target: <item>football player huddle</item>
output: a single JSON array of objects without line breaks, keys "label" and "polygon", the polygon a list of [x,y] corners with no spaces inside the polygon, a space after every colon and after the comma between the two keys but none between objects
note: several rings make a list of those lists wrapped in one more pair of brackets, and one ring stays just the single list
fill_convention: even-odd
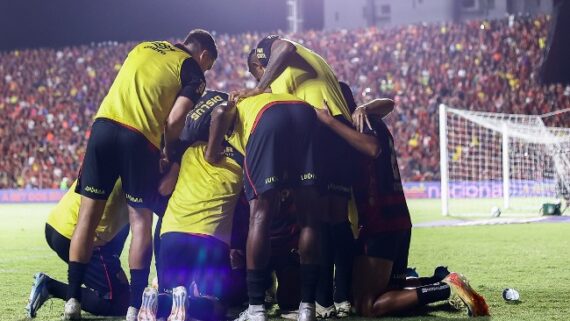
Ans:
[{"label": "football player huddle", "polygon": [[[52,297],[65,300],[64,320],[81,320],[81,310],[100,316],[125,316],[127,321],[169,320],[224,320],[230,307],[248,306],[235,320],[267,321],[269,303],[277,303],[283,317],[304,321],[353,315],[378,318],[438,301],[448,301],[455,307],[466,306],[471,316],[489,315],[487,304],[462,275],[439,266],[430,277],[409,277],[407,270],[412,225],[401,182],[393,137],[382,119],[394,109],[393,100],[378,98],[357,107],[348,84],[340,82],[323,57],[297,42],[272,35],[263,39],[245,58],[250,72],[257,81],[256,87],[228,93],[207,90],[204,73],[211,69],[219,54],[212,34],[200,29],[191,31],[182,43],[174,44],[164,41],[142,42],[131,50],[95,117],[78,179],[48,217],[45,233],[48,244],[68,266],[68,284],[37,273],[26,310],[29,317],[35,317],[42,304]],[[130,282],[118,260],[130,230],[131,238],[128,258]],[[148,287],[153,251],[159,281]],[[153,214],[158,217],[153,240]]]}]

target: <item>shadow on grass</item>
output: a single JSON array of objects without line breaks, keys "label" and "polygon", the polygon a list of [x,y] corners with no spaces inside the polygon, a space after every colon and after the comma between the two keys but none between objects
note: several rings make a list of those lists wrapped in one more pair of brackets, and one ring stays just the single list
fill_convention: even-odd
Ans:
[{"label": "shadow on grass", "polygon": [[[467,316],[467,309],[459,310],[454,308],[448,304],[444,303],[445,304],[435,304],[424,306],[418,307],[414,309],[409,311],[396,314],[390,317],[397,318],[418,318],[434,320],[445,320],[449,319],[458,320],[473,320]],[[450,313],[449,317],[445,316],[437,315],[431,315],[435,312],[443,312]],[[458,314],[464,316],[464,318],[458,318]],[[486,319],[482,318],[477,320],[483,321]]]},{"label": "shadow on grass", "polygon": [[514,301],[506,301],[506,304],[509,305],[518,305],[523,303],[523,301],[521,300],[518,300]]},{"label": "shadow on grass", "polygon": [[[473,321],[473,318],[468,317],[466,309],[460,310],[459,311],[452,307],[448,304],[444,303],[445,304],[422,306],[424,307],[419,307],[408,312],[396,314],[379,318],[368,318],[351,315],[350,317],[341,319],[344,321],[357,321],[373,320],[377,321],[380,320],[387,321],[404,320],[408,319],[413,320],[448,320],[469,321]],[[270,321],[287,320],[279,317],[280,313],[277,309],[270,314]],[[491,321],[491,317],[478,317],[476,321]],[[445,316],[437,315],[432,314],[440,312],[450,313]],[[329,319],[332,320],[342,320],[340,319]]]}]

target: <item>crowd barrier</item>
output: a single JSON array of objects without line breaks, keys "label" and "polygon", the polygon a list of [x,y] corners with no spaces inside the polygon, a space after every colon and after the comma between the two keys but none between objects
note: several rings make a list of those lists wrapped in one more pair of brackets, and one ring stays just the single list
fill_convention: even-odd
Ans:
[{"label": "crowd barrier", "polygon": [[5,189],[0,191],[0,203],[43,203],[58,202],[65,193],[65,191],[57,189]]},{"label": "crowd barrier", "polygon": [[[479,181],[475,182],[450,182],[449,189],[451,198],[495,198],[502,197],[502,193],[503,189],[502,182],[490,181]],[[65,191],[54,189],[6,189],[0,191],[0,203],[42,203],[57,202],[63,195]],[[425,182],[408,182],[404,183],[404,190],[405,194],[408,199],[439,199],[441,196],[441,185],[439,181],[429,181]],[[555,182],[551,181],[539,183],[532,181],[517,180],[510,183],[511,196],[539,196],[544,194],[545,190],[551,192],[555,190]]]}]

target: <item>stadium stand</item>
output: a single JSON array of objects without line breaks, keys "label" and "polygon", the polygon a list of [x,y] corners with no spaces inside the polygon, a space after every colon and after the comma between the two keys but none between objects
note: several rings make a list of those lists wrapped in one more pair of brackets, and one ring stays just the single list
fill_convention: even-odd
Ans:
[{"label": "stadium stand", "polygon": [[[547,36],[548,16],[512,16],[504,19],[490,21],[476,20],[463,23],[444,23],[407,26],[380,30],[373,28],[348,31],[314,31],[288,35],[324,56],[333,67],[340,79],[350,83],[359,103],[375,97],[390,97],[396,100],[397,108],[388,122],[395,136],[403,181],[439,180],[439,167],[437,107],[441,102],[459,108],[509,113],[540,114],[570,107],[570,86],[555,85],[543,86],[539,84],[536,68],[530,68],[540,64]],[[93,116],[127,53],[135,43],[108,42],[67,48],[17,50],[0,53],[0,188],[65,188],[68,182],[76,177]],[[245,56],[262,35],[253,33],[235,35],[216,35],[221,56],[212,70],[207,73],[208,88],[225,91],[255,85],[246,69]],[[550,126],[569,126],[570,118],[560,115],[545,119]]]}]

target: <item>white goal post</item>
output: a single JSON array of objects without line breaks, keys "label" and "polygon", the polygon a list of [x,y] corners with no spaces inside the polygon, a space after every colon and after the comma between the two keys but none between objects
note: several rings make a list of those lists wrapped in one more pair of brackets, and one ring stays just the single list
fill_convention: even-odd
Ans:
[{"label": "white goal post", "polygon": [[441,104],[439,108],[440,159],[442,214],[455,216],[468,215],[516,214],[537,215],[545,202],[556,202],[567,198],[570,188],[570,129],[564,128],[547,127],[540,116],[478,112],[451,108]]}]

